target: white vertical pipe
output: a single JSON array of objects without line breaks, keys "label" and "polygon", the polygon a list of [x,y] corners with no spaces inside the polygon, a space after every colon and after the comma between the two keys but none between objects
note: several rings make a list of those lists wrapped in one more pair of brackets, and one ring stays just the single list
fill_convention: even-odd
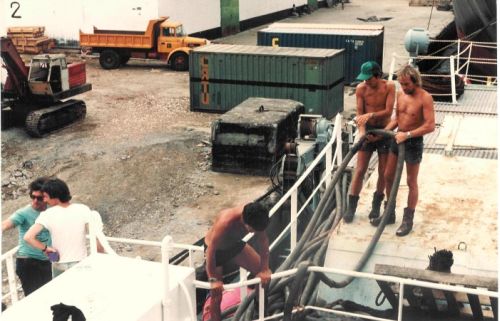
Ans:
[{"label": "white vertical pipe", "polygon": [[466,69],[465,76],[466,80],[468,78],[468,74],[470,63],[471,56],[473,44],[471,43],[469,43],[468,48],[469,52],[468,54],[468,58],[466,62],[467,66]]},{"label": "white vertical pipe", "polygon": [[333,164],[332,159],[332,145],[329,145],[326,152],[325,157],[325,165],[326,177],[325,181],[326,185],[329,185],[330,181],[331,183],[332,173]]},{"label": "white vertical pipe", "polygon": [[294,249],[296,245],[297,239],[297,221],[296,223],[297,215],[297,209],[298,205],[297,196],[298,190],[296,189],[292,192],[291,197],[291,209],[290,214],[291,226],[290,247],[290,251],[291,253]]},{"label": "white vertical pipe", "polygon": [[454,59],[454,56],[450,56],[450,72],[451,82],[452,98],[452,102],[453,104],[457,104],[456,94],[455,79]]},{"label": "white vertical pipe", "polygon": [[461,42],[460,37],[457,42],[457,46],[458,50],[457,48],[458,55],[457,60],[456,67],[457,73],[460,69],[460,57],[461,53],[460,48]]},{"label": "white vertical pipe", "polygon": [[257,320],[264,320],[264,306],[265,302],[264,293],[264,289],[262,285],[262,283],[260,283],[259,286],[259,319]]},{"label": "white vertical pipe", "polygon": [[390,65],[389,76],[388,80],[391,81],[393,78],[393,76],[395,68],[395,62],[396,58],[395,53],[392,53],[391,63]]},{"label": "white vertical pipe", "polygon": [[6,259],[6,264],[8,279],[10,295],[12,304],[13,304],[18,301],[17,284],[15,276],[13,255],[9,255]]},{"label": "white vertical pipe", "polygon": [[[240,267],[240,282],[244,282],[247,281],[247,271],[243,268]],[[246,298],[247,294],[247,286],[244,286],[240,287],[240,293],[241,301],[242,301]]]},{"label": "white vertical pipe", "polygon": [[403,308],[404,290],[404,283],[401,282],[400,285],[399,293],[398,308],[398,321],[402,321]]},{"label": "white vertical pipe", "polygon": [[168,321],[169,317],[170,303],[171,301],[169,297],[170,288],[169,275],[169,271],[170,267],[169,264],[170,250],[172,242],[172,237],[167,235],[163,238],[161,246],[162,260],[163,284],[163,296],[162,300],[163,308],[163,321]]}]

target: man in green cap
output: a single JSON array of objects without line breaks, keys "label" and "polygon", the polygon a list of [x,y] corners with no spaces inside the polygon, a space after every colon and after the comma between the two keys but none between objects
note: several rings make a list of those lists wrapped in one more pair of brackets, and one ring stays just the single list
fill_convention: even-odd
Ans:
[{"label": "man in green cap", "polygon": [[[364,135],[368,129],[383,129],[390,121],[395,99],[395,86],[393,82],[385,80],[381,78],[383,74],[380,65],[374,61],[367,61],[361,67],[361,72],[356,79],[363,81],[356,88],[356,106],[357,110],[356,121],[360,136]],[[385,183],[384,174],[390,143],[390,139],[385,139],[381,137],[369,134],[357,154],[357,163],[353,177],[350,192],[348,198],[347,211],[344,215],[344,221],[348,223],[352,222],[355,214],[359,197],[362,187],[363,179],[366,172],[373,152],[377,150],[378,156],[378,177],[376,189],[373,196],[372,204],[372,208],[369,214],[370,221],[380,216],[380,210],[381,204],[384,199],[384,193]]]}]

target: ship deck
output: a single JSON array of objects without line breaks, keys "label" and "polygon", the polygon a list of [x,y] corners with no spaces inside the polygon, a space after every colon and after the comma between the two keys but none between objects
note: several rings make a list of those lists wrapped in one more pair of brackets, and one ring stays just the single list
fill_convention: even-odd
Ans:
[{"label": "ship deck", "polygon": [[[456,105],[445,103],[435,103],[437,130],[425,138],[424,155],[419,174],[419,201],[416,209],[412,233],[404,237],[397,237],[395,233],[401,222],[408,192],[404,169],[397,197],[396,214],[396,224],[387,225],[369,260],[362,271],[373,273],[376,263],[425,270],[429,263],[429,257],[437,250],[445,249],[453,252],[454,263],[451,269],[451,273],[498,278],[498,239],[497,216],[498,209],[497,156],[497,132],[496,91],[485,87],[469,88]],[[350,270],[354,268],[377,229],[369,224],[368,215],[377,178],[376,172],[367,181],[361,193],[354,221],[350,224],[342,223],[330,239],[325,266]],[[367,280],[356,280],[344,289],[334,291],[326,287],[320,287],[319,296],[330,302],[336,299],[351,300],[376,309],[391,308],[387,301],[379,307],[374,302],[380,289],[376,282]]]}]

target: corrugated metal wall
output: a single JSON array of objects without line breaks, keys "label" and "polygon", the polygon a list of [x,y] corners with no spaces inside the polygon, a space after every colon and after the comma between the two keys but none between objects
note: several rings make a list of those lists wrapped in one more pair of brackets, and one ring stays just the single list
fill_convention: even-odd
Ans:
[{"label": "corrugated metal wall", "polygon": [[343,107],[343,50],[323,49],[279,48],[236,45],[212,45],[197,48],[192,52],[190,60],[190,85],[191,109],[219,112],[223,112],[229,110],[249,97],[284,98],[300,101],[304,104],[308,113],[320,114],[328,118],[335,116]]},{"label": "corrugated metal wall", "polygon": [[368,29],[354,28],[357,26],[345,25],[332,25],[308,24],[276,23],[258,32],[258,37],[257,41],[258,45],[265,46],[277,45],[283,47],[324,48],[345,49],[344,61],[345,79],[347,83],[353,82],[359,73],[359,69],[362,64],[369,60],[375,60],[382,66],[383,54],[384,26],[372,26]]}]

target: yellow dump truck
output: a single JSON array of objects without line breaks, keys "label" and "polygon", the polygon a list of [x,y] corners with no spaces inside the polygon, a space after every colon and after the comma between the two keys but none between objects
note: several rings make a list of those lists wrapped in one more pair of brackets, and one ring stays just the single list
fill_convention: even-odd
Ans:
[{"label": "yellow dump truck", "polygon": [[209,43],[207,39],[185,36],[183,30],[182,23],[169,21],[167,16],[161,18],[150,20],[147,27],[146,32],[101,30],[94,27],[94,34],[87,34],[80,31],[80,44],[81,48],[88,52],[99,53],[99,57],[100,65],[105,69],[115,69],[127,63],[130,58],[156,59],[166,61],[169,63],[172,69],[180,71],[187,70],[189,66],[188,59],[191,49]]}]

